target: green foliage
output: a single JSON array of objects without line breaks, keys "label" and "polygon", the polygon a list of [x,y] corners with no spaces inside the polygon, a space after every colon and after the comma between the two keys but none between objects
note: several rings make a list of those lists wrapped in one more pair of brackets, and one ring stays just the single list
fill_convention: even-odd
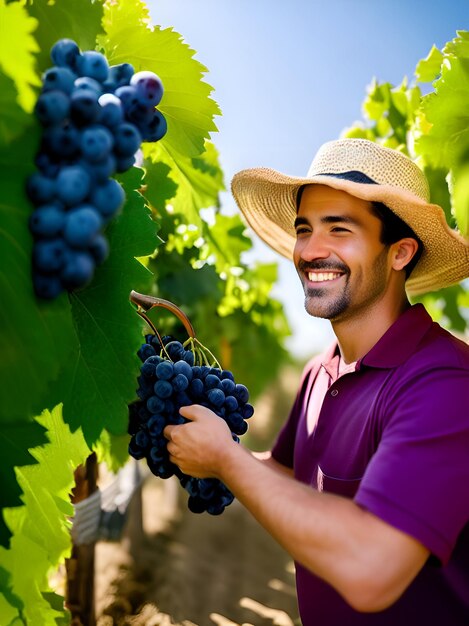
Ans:
[{"label": "green foliage", "polygon": [[36,18],[38,26],[35,36],[38,45],[37,66],[41,73],[51,65],[50,52],[51,47],[58,39],[67,38],[75,40],[82,51],[95,49],[97,35],[102,32],[103,0],[57,0],[53,3],[46,0],[28,0],[28,13]]},{"label": "green foliage", "polygon": [[[74,483],[74,469],[84,461],[90,452],[80,429],[72,434],[62,418],[61,406],[57,406],[52,412],[46,411],[34,422],[34,426],[47,430],[49,442],[42,445],[42,441],[33,444],[30,453],[38,463],[16,469],[18,480],[23,492],[23,506],[4,510],[7,524],[12,533],[11,545],[9,550],[0,547],[0,563],[9,576],[2,579],[0,590],[4,595],[3,610],[10,606],[21,607],[20,616],[29,624],[49,626],[57,618],[64,615],[63,609],[59,611],[50,604],[50,596],[42,594],[50,591],[47,579],[48,570],[57,566],[61,559],[69,553],[71,545],[69,517],[74,514],[68,497]],[[0,603],[0,624],[8,623]]]},{"label": "green foliage", "polygon": [[450,180],[453,212],[460,231],[469,238],[469,114],[466,104],[469,98],[469,32],[459,31],[458,36],[443,49],[443,58],[441,66],[441,76],[434,83],[435,92],[423,97],[421,110],[422,120],[420,126],[423,131],[416,141],[416,152],[431,166],[444,168],[448,171]]},{"label": "green foliage", "polygon": [[49,383],[56,379],[72,348],[73,329],[69,302],[65,295],[50,303],[39,302],[34,296],[31,280],[31,263],[32,239],[27,225],[32,208],[24,193],[25,179],[32,171],[32,165],[37,139],[37,128],[29,123],[20,137],[0,151],[0,185],[2,192],[0,203],[0,292],[2,296],[2,305],[0,309],[0,409],[0,422],[19,420],[27,421],[48,404]]},{"label": "green foliage", "polygon": [[[18,103],[26,111],[32,111],[35,100],[33,86],[37,86],[41,83],[34,70],[35,62],[35,54],[39,49],[35,38],[32,34],[38,24],[37,20],[30,16],[21,4],[17,2],[8,4],[4,0],[0,0],[0,22],[2,26],[2,34],[0,38],[0,67],[3,73],[8,76],[15,84],[18,95]],[[2,107],[2,115],[4,110]]]},{"label": "green foliage", "polygon": [[[0,474],[2,478],[2,506],[9,507],[19,506],[20,502],[21,488],[16,479],[14,468],[18,466],[23,466],[36,463],[35,459],[28,450],[32,447],[38,446],[47,442],[43,428],[37,423],[12,422],[14,423],[3,423],[0,432],[0,440],[2,452],[0,463]],[[7,547],[10,533],[4,522],[3,517],[0,517],[0,544]]]}]

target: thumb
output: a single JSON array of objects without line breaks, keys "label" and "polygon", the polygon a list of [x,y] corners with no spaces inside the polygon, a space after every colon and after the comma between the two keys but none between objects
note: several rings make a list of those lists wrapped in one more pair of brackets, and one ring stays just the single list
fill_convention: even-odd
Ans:
[{"label": "thumb", "polygon": [[211,417],[214,413],[209,409],[200,405],[195,404],[193,405],[185,406],[180,408],[179,413],[185,418],[192,421],[199,421],[205,418]]}]

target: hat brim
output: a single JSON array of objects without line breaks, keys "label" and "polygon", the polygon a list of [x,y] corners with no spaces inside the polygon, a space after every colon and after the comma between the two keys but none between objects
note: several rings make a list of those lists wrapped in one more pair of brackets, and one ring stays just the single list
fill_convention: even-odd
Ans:
[{"label": "hat brim", "polygon": [[299,187],[306,184],[319,184],[343,191],[363,200],[382,202],[412,228],[423,244],[423,252],[405,287],[410,296],[440,289],[457,283],[469,276],[469,244],[459,233],[448,226],[443,210],[439,205],[429,203],[408,191],[389,185],[359,183],[329,175],[320,175],[304,178],[290,176],[268,168],[252,168],[237,173],[232,180],[232,193],[238,205],[252,229],[272,248],[291,260],[296,239],[294,225],[296,214],[296,199]]}]

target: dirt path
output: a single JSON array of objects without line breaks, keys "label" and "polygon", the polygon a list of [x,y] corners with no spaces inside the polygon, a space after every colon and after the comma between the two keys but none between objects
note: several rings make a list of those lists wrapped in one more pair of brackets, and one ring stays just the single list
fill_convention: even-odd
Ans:
[{"label": "dirt path", "polygon": [[137,626],[214,626],[295,626],[299,623],[291,559],[258,525],[236,501],[220,516],[194,515],[187,510],[184,492],[176,481],[163,481],[150,476],[145,480],[140,495],[133,500],[123,538],[119,543],[100,542],[97,547],[96,590],[98,626],[118,626],[130,624]]}]

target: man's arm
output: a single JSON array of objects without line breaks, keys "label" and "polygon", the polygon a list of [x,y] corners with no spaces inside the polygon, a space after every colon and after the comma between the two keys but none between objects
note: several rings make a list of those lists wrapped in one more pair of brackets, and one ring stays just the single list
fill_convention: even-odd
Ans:
[{"label": "man's arm", "polygon": [[252,456],[265,465],[280,473],[293,477],[294,474],[293,469],[286,466],[282,464],[275,460],[270,451],[263,452],[251,452]]},{"label": "man's arm", "polygon": [[333,586],[355,610],[368,612],[382,610],[395,602],[413,580],[427,559],[430,552],[421,543],[358,506],[353,501],[333,494],[320,493],[290,477],[275,460],[261,461],[241,446],[233,442],[227,425],[209,410],[199,406],[181,408],[181,414],[193,421],[189,424],[165,427],[165,435],[169,438],[168,449],[172,459],[185,473],[198,477],[212,476],[222,480],[265,529],[299,562]]}]

